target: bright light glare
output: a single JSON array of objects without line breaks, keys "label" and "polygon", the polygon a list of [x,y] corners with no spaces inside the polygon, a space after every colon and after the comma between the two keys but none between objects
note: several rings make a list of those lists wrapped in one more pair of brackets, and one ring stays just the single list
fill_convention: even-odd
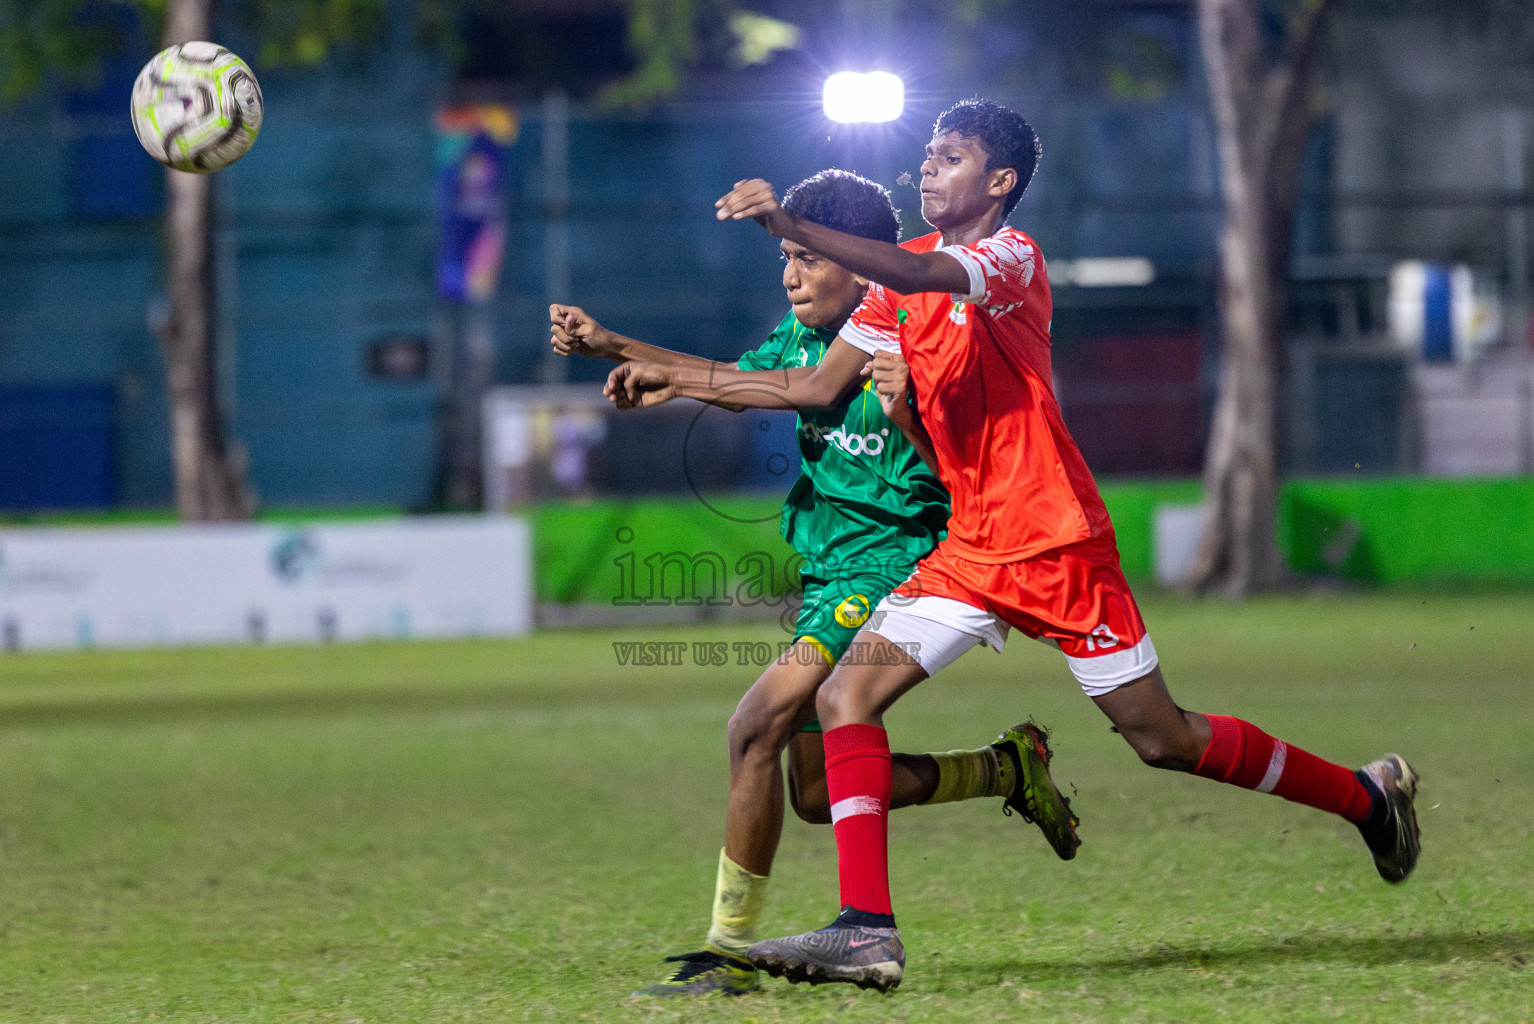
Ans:
[{"label": "bright light glare", "polygon": [[831,75],[824,84],[823,105],[826,116],[831,120],[840,123],[879,123],[893,121],[902,115],[904,103],[904,85],[902,80],[892,73],[880,71],[864,73],[844,71]]},{"label": "bright light glare", "polygon": [[1051,278],[1062,284],[1073,284],[1079,287],[1141,287],[1150,285],[1155,279],[1155,267],[1151,260],[1141,257],[1098,257],[1077,259],[1060,268],[1062,272],[1057,277],[1055,264],[1051,263],[1049,267]]}]

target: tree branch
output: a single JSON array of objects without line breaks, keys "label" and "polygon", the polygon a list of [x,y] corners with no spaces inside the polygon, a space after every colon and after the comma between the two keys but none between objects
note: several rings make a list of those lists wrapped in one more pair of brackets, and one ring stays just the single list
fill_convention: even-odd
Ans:
[{"label": "tree branch", "polygon": [[1312,132],[1327,107],[1314,84],[1316,70],[1332,11],[1338,6],[1338,0],[1313,0],[1296,19],[1279,62],[1266,73],[1263,84],[1261,161],[1266,184],[1263,197],[1271,230],[1269,241],[1274,267],[1283,268],[1287,263],[1303,165]]},{"label": "tree branch", "polygon": [[1259,157],[1265,168],[1271,168],[1278,153],[1298,134],[1308,136],[1314,113],[1310,92],[1311,79],[1317,57],[1325,39],[1330,15],[1340,0],[1309,0],[1291,28],[1282,56],[1262,77],[1257,124],[1261,133]]},{"label": "tree branch", "polygon": [[1260,151],[1251,145],[1253,135],[1250,129],[1261,113],[1258,86],[1261,81],[1260,38],[1255,13],[1249,0],[1199,0],[1199,25],[1211,103],[1216,124],[1227,205],[1232,200],[1245,198],[1233,195],[1231,189],[1251,180],[1251,175],[1261,170]]}]

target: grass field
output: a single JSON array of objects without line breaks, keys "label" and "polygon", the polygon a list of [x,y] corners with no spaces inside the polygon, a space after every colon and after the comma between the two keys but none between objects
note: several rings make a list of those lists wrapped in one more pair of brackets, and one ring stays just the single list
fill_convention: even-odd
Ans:
[{"label": "grass field", "polygon": [[[1003,656],[980,650],[900,704],[888,723],[897,749],[972,746],[1031,713],[1054,728],[1058,777],[1075,785],[1085,845],[1074,863],[1057,862],[1038,834],[988,801],[902,811],[892,821],[895,902],[910,957],[904,986],[892,996],[774,982],[747,1000],[630,1006],[625,993],[660,976],[660,956],[697,948],[706,922],[725,796],[722,725],[755,668],[620,668],[610,644],[623,639],[777,639],[768,627],[542,634],[527,641],[15,656],[0,664],[0,1021],[1038,1020],[1043,1021],[1534,1020],[1534,694],[1534,596],[1394,596],[1271,599],[1238,606],[1155,600],[1145,610],[1175,694],[1188,706],[1246,716],[1283,737],[1350,764],[1398,749],[1422,772],[1423,862],[1399,889],[1378,880],[1353,829],[1305,807],[1141,767],[1046,648],[1017,641]],[[835,911],[834,845],[829,829],[789,822],[763,935],[819,926]]]}]

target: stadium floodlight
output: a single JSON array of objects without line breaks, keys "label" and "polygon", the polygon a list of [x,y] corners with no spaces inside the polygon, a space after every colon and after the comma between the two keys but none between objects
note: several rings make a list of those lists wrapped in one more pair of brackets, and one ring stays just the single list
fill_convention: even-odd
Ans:
[{"label": "stadium floodlight", "polygon": [[889,72],[877,71],[864,73],[843,71],[830,75],[824,83],[823,105],[826,116],[831,120],[840,123],[880,123],[892,121],[900,117],[904,106],[904,83],[899,77]]}]

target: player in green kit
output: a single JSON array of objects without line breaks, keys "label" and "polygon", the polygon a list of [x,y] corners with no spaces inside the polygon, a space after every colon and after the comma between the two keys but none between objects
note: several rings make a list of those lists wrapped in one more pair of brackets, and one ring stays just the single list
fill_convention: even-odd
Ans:
[{"label": "player in green kit", "polygon": [[[791,648],[750,687],[729,723],[730,791],[711,925],[702,951],[668,959],[676,964],[664,980],[639,991],[635,996],[742,994],[758,988],[757,971],[742,955],[754,936],[783,823],[785,799],[780,754],[789,749],[789,792],[795,811],[808,822],[830,823],[823,747],[814,715],[815,693],[837,663],[861,655],[849,646],[874,607],[907,577],[944,534],[949,513],[948,497],[915,444],[924,444],[907,401],[882,397],[866,384],[823,409],[801,411],[797,433],[803,469],[785,501],[781,532],[802,558],[803,600]],[[733,363],[719,364],[615,335],[577,307],[551,306],[552,343],[557,352],[655,364],[736,370],[784,370],[861,357],[836,335],[866,293],[868,283],[802,246],[785,241],[783,283],[793,308],[763,345]],[[994,745],[932,754],[892,754],[891,807],[996,796],[1040,827],[1062,859],[1075,856],[1077,821],[1048,774],[1049,753],[1042,729],[1028,723],[1006,731]],[[798,216],[850,233],[887,242],[898,240],[898,219],[883,188],[848,172],[829,170],[798,184],[782,201]],[[775,404],[758,392],[752,405]],[[780,406],[791,409],[793,395],[783,394]]]}]

